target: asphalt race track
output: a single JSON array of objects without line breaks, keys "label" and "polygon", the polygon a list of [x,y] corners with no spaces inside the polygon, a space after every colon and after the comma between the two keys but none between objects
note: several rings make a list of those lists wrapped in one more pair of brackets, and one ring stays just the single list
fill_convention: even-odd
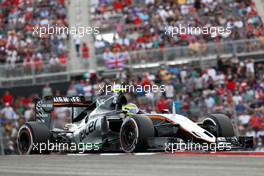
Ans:
[{"label": "asphalt race track", "polygon": [[264,156],[242,156],[220,155],[187,155],[183,154],[179,155],[175,154],[174,155],[164,154],[140,154],[136,155],[128,154],[91,154],[89,155],[56,155],[44,156],[40,155],[28,156],[0,156],[0,176],[50,176],[54,175],[65,176],[81,176],[86,175],[93,176],[137,176],[141,175],[148,176],[182,175],[195,176],[199,175],[204,176],[227,176],[231,175],[244,176],[263,176],[264,170]]}]

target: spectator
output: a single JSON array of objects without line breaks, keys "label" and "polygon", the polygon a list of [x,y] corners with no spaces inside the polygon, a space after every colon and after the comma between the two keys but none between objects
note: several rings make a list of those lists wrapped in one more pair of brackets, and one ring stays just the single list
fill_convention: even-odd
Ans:
[{"label": "spectator", "polygon": [[254,78],[255,69],[254,68],[254,64],[252,60],[248,60],[246,63],[246,69],[247,77],[252,79],[253,78]]},{"label": "spectator", "polygon": [[53,89],[49,86],[48,82],[46,85],[45,83],[45,86],[42,91],[42,97],[51,96],[53,95],[52,90]]},{"label": "spectator", "polygon": [[[260,35],[263,35],[263,30],[259,30],[263,24],[255,8],[254,3],[247,3],[253,1],[238,1],[232,0],[228,3],[216,2],[204,0],[191,1],[181,0],[174,1],[146,0],[145,3],[133,3],[116,0],[114,1],[101,1],[92,5],[92,22],[104,25],[107,30],[115,27],[116,23],[108,22],[108,19],[115,15],[120,26],[127,26],[127,28],[123,30],[118,29],[118,33],[131,34],[127,38],[129,41],[129,45],[126,50],[138,50],[146,48],[169,47],[189,45],[191,54],[204,54],[207,49],[205,44],[209,42],[213,42],[217,43],[216,51],[220,54],[223,49],[222,42],[225,41],[253,38],[259,38]],[[165,26],[180,26],[178,24],[192,26],[212,26],[218,24],[226,28],[231,27],[231,34],[227,33],[223,34],[216,34],[213,38],[209,35],[203,35],[195,32],[193,35],[184,34],[180,34],[172,38],[168,39],[165,33]],[[259,44],[251,42],[245,43],[245,48],[252,51]],[[111,51],[115,46],[115,40],[112,42],[104,42],[103,49],[110,46]],[[228,16],[224,15],[226,14],[231,14]],[[187,20],[188,24],[184,24]],[[126,44],[120,44],[124,46]],[[96,40],[96,42],[101,39]]]},{"label": "spectator", "polygon": [[0,114],[3,114],[6,119],[9,120],[17,120],[18,118],[18,116],[11,105],[8,103],[6,103],[4,108],[0,111]]},{"label": "spectator", "polygon": [[[17,0],[9,1],[5,0],[0,2],[0,54],[1,58],[6,58],[0,61],[6,63],[11,70],[16,68],[13,66],[18,63],[29,63],[34,62],[37,66],[37,71],[43,71],[39,68],[39,64],[48,63],[51,56],[58,56],[61,54],[67,54],[66,43],[68,37],[63,34],[59,35],[47,36],[43,36],[42,40],[38,40],[41,38],[36,34],[34,32],[34,28],[39,27],[45,27],[48,25],[59,25],[64,27],[67,26],[67,19],[66,21],[67,11],[65,5],[62,0],[59,1],[55,0],[43,0],[38,2],[28,1],[21,1]],[[29,64],[25,64],[26,68]]]},{"label": "spectator", "polygon": [[171,99],[174,97],[174,88],[172,84],[167,84],[165,87],[166,92],[165,90],[166,94],[166,98]]},{"label": "spectator", "polygon": [[230,77],[227,81],[226,84],[226,88],[231,91],[234,91],[236,88],[236,83],[233,78]]},{"label": "spectator", "polygon": [[207,108],[209,112],[211,111],[215,104],[215,100],[213,99],[212,95],[208,95],[206,99],[205,98],[205,103]]},{"label": "spectator", "polygon": [[89,49],[86,43],[83,43],[82,48],[82,57],[83,59],[87,59],[91,56],[89,54]]},{"label": "spectator", "polygon": [[156,106],[156,111],[159,113],[161,113],[166,110],[169,110],[169,100],[165,98],[161,98],[161,99],[157,101]]},{"label": "spectator", "polygon": [[76,89],[75,88],[73,83],[72,82],[67,92],[67,96],[74,96],[78,95],[78,93]]},{"label": "spectator", "polygon": [[2,98],[2,100],[3,104],[7,104],[12,105],[13,103],[14,98],[13,97],[9,91],[6,91]]},{"label": "spectator", "polygon": [[250,115],[245,112],[242,112],[238,117],[239,123],[241,125],[240,128],[241,132],[242,130],[245,131],[249,126]]},{"label": "spectator", "polygon": [[77,57],[80,57],[80,48],[81,40],[79,36],[77,35],[76,34],[74,38],[75,50],[77,54]]}]

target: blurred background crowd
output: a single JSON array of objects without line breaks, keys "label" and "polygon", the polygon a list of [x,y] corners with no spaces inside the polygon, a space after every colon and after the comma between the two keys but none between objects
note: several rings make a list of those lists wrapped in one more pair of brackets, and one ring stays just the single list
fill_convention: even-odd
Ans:
[{"label": "blurred background crowd", "polygon": [[[155,72],[151,72],[145,71],[140,74],[135,75],[128,70],[123,70],[112,76],[106,76],[94,75],[92,79],[88,77],[72,80],[66,92],[62,93],[58,90],[54,89],[48,84],[44,85],[41,93],[34,93],[29,96],[13,96],[10,92],[6,91],[2,97],[2,101],[0,113],[0,122],[4,127],[4,140],[5,148],[9,154],[16,152],[16,136],[18,128],[26,121],[34,120],[34,103],[32,102],[35,97],[56,96],[65,96],[84,95],[94,101],[99,92],[99,85],[112,85],[113,82],[128,85],[164,85],[166,91],[150,92],[148,90],[131,92],[126,94],[129,101],[137,104],[139,108],[149,112],[155,112],[162,113],[163,109],[172,111],[174,105],[177,113],[187,116],[196,121],[201,117],[207,113],[220,112],[224,113],[232,117],[233,122],[238,125],[238,131],[243,135],[254,136],[255,141],[258,146],[257,150],[264,150],[264,111],[263,107],[264,97],[264,64],[255,64],[249,59],[245,61],[239,61],[236,57],[230,58],[224,58],[218,57],[216,67],[209,67],[204,69],[200,69],[189,65],[185,65],[169,67],[164,66]],[[59,121],[70,118],[70,113],[68,108],[57,108],[53,113],[53,118]]]},{"label": "blurred background crowd", "polygon": [[[95,39],[96,53],[102,53],[105,49],[109,49],[114,52],[123,51],[131,51],[145,49],[151,49],[164,48],[178,46],[186,46],[195,47],[200,44],[200,48],[204,48],[206,43],[211,42],[219,43],[219,42],[243,39],[248,39],[261,38],[263,41],[264,29],[263,24],[255,8],[255,4],[250,0],[229,0],[225,1],[219,0],[169,0],[165,1],[161,0],[145,0],[145,3],[134,3],[130,0],[121,1],[119,0],[96,0],[91,2],[92,19],[95,23],[102,24],[105,29],[112,27],[116,29],[116,32],[112,39],[108,40],[104,37]],[[201,35],[198,33],[193,35],[187,34],[182,34],[172,37],[166,35],[165,32],[167,26],[171,26],[176,27],[181,25],[192,27],[204,27],[221,26],[225,28],[230,27],[233,33],[229,34],[225,34],[212,38],[211,34]],[[118,20],[111,20],[112,19],[120,19]]]},{"label": "blurred background crowd", "polygon": [[0,64],[5,64],[7,68],[14,68],[15,64],[20,63],[29,69],[34,65],[37,69],[41,69],[43,64],[49,64],[54,65],[65,64],[64,61],[67,57],[68,48],[67,43],[68,36],[61,33],[61,35],[44,36],[40,39],[34,35],[34,29],[43,26],[51,25],[64,26],[68,26],[67,17],[67,11],[64,5],[64,0],[42,0],[38,1],[32,0],[0,0]]},{"label": "blurred background crowd", "polygon": [[[95,49],[96,54],[102,54],[106,52],[109,58],[113,54],[126,51],[143,50],[174,47],[177,46],[187,46],[194,52],[206,52],[206,43],[211,42],[217,43],[225,41],[230,41],[244,39],[258,39],[264,43],[264,29],[262,21],[258,13],[252,0],[168,0],[164,1],[158,0],[127,0],[123,1],[117,0],[94,0],[90,2],[91,23],[95,26],[99,26],[103,30],[110,30],[114,28],[115,32],[111,33],[110,37],[106,35],[101,35],[95,36],[93,45]],[[70,1],[60,0],[0,0],[0,63],[5,64],[9,67],[14,67],[16,63],[20,63],[29,68],[33,66],[37,69],[41,69],[43,64],[58,65],[64,64],[68,61],[69,37],[63,33],[57,35],[45,36],[40,39],[34,35],[33,28],[45,26],[59,26],[64,27],[68,26],[67,9],[65,4]],[[220,35],[212,38],[210,34],[204,35],[196,34],[192,35],[184,34],[180,34],[173,37],[167,36],[165,33],[166,26],[172,26],[177,27],[178,25],[193,27],[215,26],[230,27],[233,33],[227,35]],[[86,42],[82,42],[79,37],[75,37],[75,41],[77,55],[85,58],[89,58],[89,47]],[[248,49],[251,50],[261,46],[258,44],[246,43]]]}]

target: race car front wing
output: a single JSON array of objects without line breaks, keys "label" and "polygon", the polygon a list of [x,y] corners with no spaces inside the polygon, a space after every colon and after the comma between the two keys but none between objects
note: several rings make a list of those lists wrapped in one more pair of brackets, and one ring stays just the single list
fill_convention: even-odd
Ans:
[{"label": "race car front wing", "polygon": [[148,139],[149,150],[154,151],[176,152],[177,151],[207,151],[224,151],[245,150],[249,150],[254,148],[254,146],[253,137],[241,136],[237,137],[218,137],[215,143],[201,142],[202,141],[196,142],[190,140],[188,141],[173,137],[153,137]]}]

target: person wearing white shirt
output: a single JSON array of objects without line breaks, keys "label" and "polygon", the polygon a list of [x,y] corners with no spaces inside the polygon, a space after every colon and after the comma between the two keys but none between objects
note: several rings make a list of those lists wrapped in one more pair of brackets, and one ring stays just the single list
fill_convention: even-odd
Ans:
[{"label": "person wearing white shirt", "polygon": [[155,0],[145,0],[145,4],[147,5],[150,4],[154,4],[155,2]]},{"label": "person wearing white shirt", "polygon": [[215,81],[216,79],[216,70],[213,68],[209,68],[207,72],[210,77]]},{"label": "person wearing white shirt", "polygon": [[205,102],[208,112],[212,112],[211,111],[215,104],[215,102],[212,96],[208,96],[205,100]]},{"label": "person wearing white shirt", "polygon": [[114,55],[110,50],[109,48],[106,48],[104,53],[103,57],[105,61],[109,59],[114,57]]},{"label": "person wearing white shirt", "polygon": [[209,75],[206,73],[205,72],[202,76],[203,82],[206,83],[209,79]]},{"label": "person wearing white shirt", "polygon": [[94,44],[95,48],[104,48],[105,46],[105,42],[102,40],[96,40]]},{"label": "person wearing white shirt", "polygon": [[246,64],[246,70],[247,76],[252,78],[253,77],[254,77],[255,70],[254,67],[254,62],[252,60],[248,60]]},{"label": "person wearing white shirt", "polygon": [[186,70],[182,70],[180,73],[181,81],[184,82],[187,76],[187,71]]},{"label": "person wearing white shirt", "polygon": [[250,119],[250,115],[244,113],[244,114],[239,115],[238,117],[240,124],[244,126],[245,127],[247,127]]},{"label": "person wearing white shirt", "polygon": [[238,105],[242,100],[242,96],[238,94],[240,93],[237,92],[236,93],[233,97],[234,98],[232,98],[235,105]]},{"label": "person wearing white shirt", "polygon": [[234,26],[238,28],[243,28],[244,25],[242,21],[240,20],[238,20],[234,22]]},{"label": "person wearing white shirt", "polygon": [[165,91],[167,99],[168,98],[173,98],[174,96],[174,89],[173,85],[169,84],[165,86]]},{"label": "person wearing white shirt", "polygon": [[0,113],[4,115],[4,117],[10,120],[17,120],[18,118],[18,116],[14,110],[13,107],[12,107],[7,103],[5,107],[0,111]]},{"label": "person wearing white shirt", "polygon": [[217,84],[222,85],[225,83],[225,77],[223,73],[219,73],[216,77]]}]

